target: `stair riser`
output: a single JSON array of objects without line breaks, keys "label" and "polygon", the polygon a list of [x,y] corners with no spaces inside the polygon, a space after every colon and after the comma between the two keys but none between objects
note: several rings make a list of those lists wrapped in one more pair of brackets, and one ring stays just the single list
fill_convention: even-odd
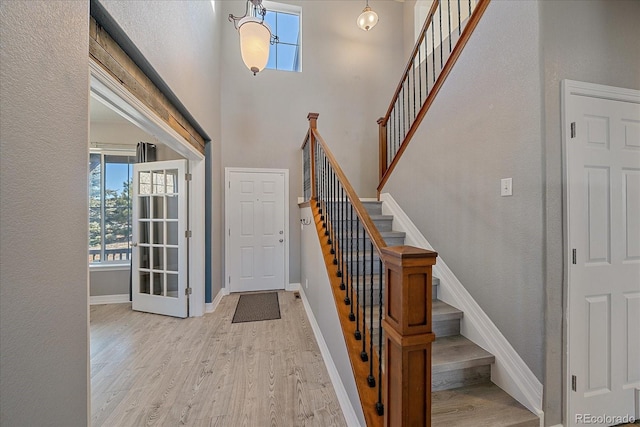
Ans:
[{"label": "stair riser", "polygon": [[[371,250],[371,242],[369,238],[360,237],[359,239],[354,238],[352,244],[348,240],[344,243],[345,245],[345,255],[347,255],[349,250]],[[399,246],[404,245],[404,237],[384,237],[383,235],[383,239],[388,246]],[[342,240],[339,234],[338,236],[340,242]]]},{"label": "stair riser", "polygon": [[452,320],[434,321],[433,324],[433,331],[435,334],[436,338],[441,337],[460,335],[460,319],[450,319]]},{"label": "stair riser", "polygon": [[[334,223],[336,224],[336,230],[338,231],[346,229],[349,231],[353,230],[354,235],[357,231],[357,229],[355,221],[339,220],[336,219]],[[375,225],[379,231],[391,231],[392,227],[393,219],[372,219]],[[359,227],[360,231],[360,235],[362,235],[364,229],[361,224]]]},{"label": "stair riser", "polygon": [[476,367],[455,370],[439,373],[434,373],[432,376],[432,391],[436,391],[452,389],[470,385],[478,384],[488,382],[491,380],[491,365],[484,365]]},{"label": "stair riser", "polygon": [[[367,201],[363,201],[362,203],[369,214],[370,215],[382,215],[382,202]],[[343,213],[348,212],[347,206],[350,206],[350,203],[340,203],[328,202],[327,207],[328,211],[333,209],[333,212],[340,212],[341,208]]]}]

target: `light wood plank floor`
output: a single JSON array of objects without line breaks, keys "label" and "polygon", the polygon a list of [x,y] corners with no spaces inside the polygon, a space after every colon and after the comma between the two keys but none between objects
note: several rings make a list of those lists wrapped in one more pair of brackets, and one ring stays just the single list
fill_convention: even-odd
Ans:
[{"label": "light wood plank floor", "polygon": [[132,311],[129,304],[91,305],[91,357],[92,425],[113,427],[124,426],[346,426],[345,421],[301,300],[288,292],[279,292],[282,319],[277,320],[231,324],[239,295],[225,296],[215,312],[200,318],[180,319]]}]

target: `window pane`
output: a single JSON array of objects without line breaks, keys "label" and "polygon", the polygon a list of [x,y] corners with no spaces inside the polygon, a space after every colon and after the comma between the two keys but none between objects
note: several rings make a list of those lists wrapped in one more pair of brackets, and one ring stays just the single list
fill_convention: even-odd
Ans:
[{"label": "window pane", "polygon": [[100,252],[102,240],[101,237],[101,211],[102,207],[101,196],[101,154],[90,153],[89,178],[89,248],[89,262],[101,262]]},{"label": "window pane", "polygon": [[298,44],[299,26],[299,16],[291,14],[278,12],[277,15],[277,34],[280,42],[290,44]]},{"label": "window pane", "polygon": [[278,44],[277,49],[277,69],[281,70],[292,71],[297,71],[294,65],[297,53],[298,47],[293,45]]},{"label": "window pane", "polygon": [[264,19],[265,23],[267,23],[273,35],[277,34],[277,30],[276,23],[277,12],[275,12],[267,10],[267,12]]}]

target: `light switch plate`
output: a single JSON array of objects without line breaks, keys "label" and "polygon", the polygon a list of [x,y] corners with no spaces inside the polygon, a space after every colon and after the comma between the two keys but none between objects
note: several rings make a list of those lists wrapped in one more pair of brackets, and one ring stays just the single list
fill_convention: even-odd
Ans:
[{"label": "light switch plate", "polygon": [[501,196],[512,196],[512,178],[505,178],[501,180]]}]

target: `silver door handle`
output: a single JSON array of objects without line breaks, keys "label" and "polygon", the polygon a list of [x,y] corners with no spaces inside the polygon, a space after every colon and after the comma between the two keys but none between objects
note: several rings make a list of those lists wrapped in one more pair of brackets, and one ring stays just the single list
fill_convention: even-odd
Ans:
[{"label": "silver door handle", "polygon": [[279,239],[279,241],[281,244],[284,240],[283,239]]},{"label": "silver door handle", "polygon": [[132,247],[136,247],[139,245],[135,242],[133,242],[132,245]]}]

